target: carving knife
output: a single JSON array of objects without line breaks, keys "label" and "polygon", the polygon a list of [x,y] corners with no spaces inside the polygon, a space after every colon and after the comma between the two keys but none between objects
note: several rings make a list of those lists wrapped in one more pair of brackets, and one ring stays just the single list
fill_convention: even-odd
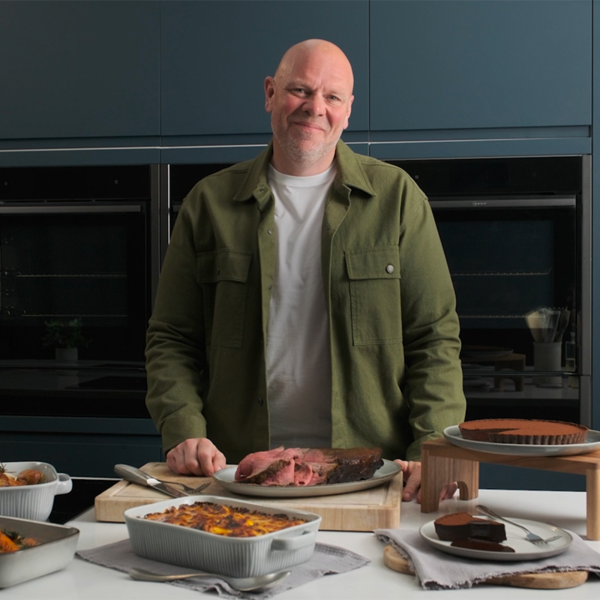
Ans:
[{"label": "carving knife", "polygon": [[117,464],[114,468],[116,474],[120,476],[124,479],[133,483],[151,488],[173,497],[177,498],[190,496],[188,494],[167,483],[160,481],[138,469],[129,465]]}]

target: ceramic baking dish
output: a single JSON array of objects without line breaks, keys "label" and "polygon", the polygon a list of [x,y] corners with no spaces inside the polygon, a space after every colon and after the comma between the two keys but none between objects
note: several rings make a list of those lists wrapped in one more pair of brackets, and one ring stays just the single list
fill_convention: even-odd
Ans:
[{"label": "ceramic baking dish", "polygon": [[[184,567],[235,577],[251,577],[283,570],[308,561],[313,553],[321,517],[316,514],[297,510],[269,507],[256,503],[216,496],[201,495],[169,500],[126,510],[124,516],[134,552],[139,556]],[[143,519],[144,515],[163,511],[170,507],[196,502],[207,502],[269,514],[284,514],[291,518],[305,519],[306,523],[264,535],[247,538],[226,537],[182,526]]]},{"label": "ceramic baking dish", "polygon": [[6,588],[59,570],[67,566],[73,559],[79,536],[79,530],[73,527],[9,517],[0,516],[0,529],[17,532],[25,537],[31,537],[41,544],[13,552],[6,552],[0,553],[0,588]]},{"label": "ceramic baking dish", "polygon": [[4,471],[9,474],[16,475],[20,472],[27,469],[36,469],[42,471],[44,483],[20,486],[0,487],[0,515],[41,521],[45,521],[49,516],[53,507],[55,495],[66,494],[72,490],[72,479],[64,473],[58,473],[53,466],[45,462],[29,461],[3,463]]}]

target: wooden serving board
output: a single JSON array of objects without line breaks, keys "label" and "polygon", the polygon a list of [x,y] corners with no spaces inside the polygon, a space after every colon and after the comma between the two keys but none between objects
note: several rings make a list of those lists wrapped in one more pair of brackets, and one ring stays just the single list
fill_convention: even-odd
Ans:
[{"label": "wooden serving board", "polygon": [[[402,472],[390,481],[377,487],[366,490],[343,494],[292,499],[276,499],[246,496],[231,493],[211,478],[183,476],[175,474],[163,463],[152,462],[140,467],[143,471],[159,479],[167,481],[181,481],[192,488],[210,480],[211,484],[201,493],[254,502],[265,505],[314,512],[322,517],[320,530],[349,531],[373,531],[379,528],[397,528],[400,523],[401,494],[403,489]],[[166,500],[168,496],[152,489],[122,480],[95,498],[95,507],[96,521],[124,522],[123,512],[127,509]]]},{"label": "wooden serving board", "polygon": [[[531,573],[510,575],[489,578],[483,584],[489,584],[528,588],[547,589],[564,589],[578,586],[584,583],[588,578],[588,571],[575,571],[569,572]],[[402,573],[415,575],[408,561],[391,545],[387,545],[384,550],[384,564],[391,569]]]}]

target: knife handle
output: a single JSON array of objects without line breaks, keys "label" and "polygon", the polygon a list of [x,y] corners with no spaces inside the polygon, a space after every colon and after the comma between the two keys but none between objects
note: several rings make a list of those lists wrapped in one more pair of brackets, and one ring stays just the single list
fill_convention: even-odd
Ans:
[{"label": "knife handle", "polygon": [[154,480],[154,478],[140,470],[134,467],[128,465],[122,464],[117,464],[114,468],[115,473],[128,481],[141,485],[148,486],[148,480]]}]

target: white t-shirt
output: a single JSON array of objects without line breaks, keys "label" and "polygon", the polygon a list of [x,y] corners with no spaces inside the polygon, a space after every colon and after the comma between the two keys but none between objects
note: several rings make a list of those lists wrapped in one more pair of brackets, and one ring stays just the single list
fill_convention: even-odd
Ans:
[{"label": "white t-shirt", "polygon": [[331,366],[329,328],[321,264],[321,234],[326,196],[335,176],[335,166],[318,175],[306,177],[289,176],[278,172],[270,165],[268,179],[275,198],[275,223],[277,256],[269,317],[267,343],[267,377],[270,419],[271,446],[331,447]]}]

